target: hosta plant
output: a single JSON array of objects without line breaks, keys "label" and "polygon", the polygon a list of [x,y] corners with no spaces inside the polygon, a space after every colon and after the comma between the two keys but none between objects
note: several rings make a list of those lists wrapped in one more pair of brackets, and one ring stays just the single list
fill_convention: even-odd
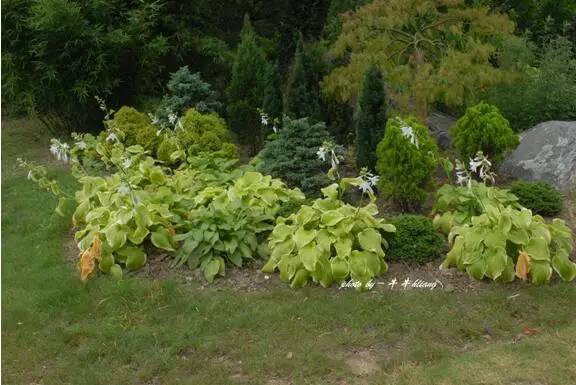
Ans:
[{"label": "hosta plant", "polygon": [[278,268],[282,280],[290,283],[293,288],[302,287],[312,280],[325,287],[351,279],[359,283],[358,288],[365,289],[367,284],[375,277],[387,271],[384,248],[388,246],[382,234],[395,231],[394,226],[376,217],[377,206],[372,202],[363,207],[356,207],[339,200],[347,185],[361,186],[365,182],[360,178],[343,178],[339,184],[333,184],[321,190],[324,198],[317,199],[310,205],[303,205],[299,211],[285,218],[279,217],[269,239],[270,258],[263,268],[264,272],[270,273]]},{"label": "hosta plant", "polygon": [[471,181],[468,186],[456,186],[448,184],[442,186],[437,192],[437,200],[433,210],[435,216],[433,221],[435,228],[445,234],[449,233],[453,226],[469,223],[472,217],[480,215],[485,212],[486,207],[500,205],[505,206],[520,207],[517,202],[518,198],[507,190],[488,186],[481,182]]},{"label": "hosta plant", "polygon": [[543,284],[548,282],[554,270],[565,281],[572,281],[576,276],[576,264],[571,261],[569,257],[573,247],[571,231],[561,219],[555,219],[548,225],[540,215],[533,215],[531,211],[525,208],[517,209],[512,207],[494,206],[490,205],[482,215],[472,217],[470,223],[453,227],[448,238],[452,248],[442,265],[444,267],[456,267],[466,272],[475,279],[482,279],[486,277],[496,280],[507,282],[514,280],[515,276],[524,280],[529,279],[535,284]]},{"label": "hosta plant", "polygon": [[262,233],[272,230],[275,217],[284,206],[293,206],[293,203],[303,201],[304,195],[297,189],[288,189],[284,183],[277,179],[254,172],[247,172],[228,188],[215,186],[206,188],[195,197],[196,208],[192,209],[179,226],[176,239],[182,242],[181,248],[176,252],[174,263],[178,265],[186,264],[191,268],[200,267],[209,283],[218,275],[224,275],[226,263],[231,263],[236,266],[242,266],[244,260],[251,260],[268,255],[265,247],[259,247],[264,239]]}]

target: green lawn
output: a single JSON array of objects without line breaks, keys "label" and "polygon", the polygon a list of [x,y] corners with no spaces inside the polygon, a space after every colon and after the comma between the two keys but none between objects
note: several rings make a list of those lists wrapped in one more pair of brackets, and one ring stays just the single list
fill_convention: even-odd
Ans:
[{"label": "green lawn", "polygon": [[[164,384],[435,384],[501,384],[512,385],[576,384],[576,284],[554,284],[548,287],[520,289],[494,284],[491,289],[475,293],[423,291],[357,293],[353,291],[329,290],[313,287],[295,291],[283,286],[270,290],[243,292],[161,280],[129,277],[117,283],[104,275],[82,285],[73,268],[63,260],[63,238],[69,227],[69,220],[53,215],[55,200],[27,180],[25,173],[15,167],[17,156],[46,161],[48,138],[38,134],[40,127],[27,120],[9,120],[2,124],[2,381],[6,384],[123,384],[155,385]],[[50,173],[64,183],[74,183],[62,168],[52,163]]]}]

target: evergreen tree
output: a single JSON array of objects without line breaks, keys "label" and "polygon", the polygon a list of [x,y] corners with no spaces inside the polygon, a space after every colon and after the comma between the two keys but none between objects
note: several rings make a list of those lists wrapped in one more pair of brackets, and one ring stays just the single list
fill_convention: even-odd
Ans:
[{"label": "evergreen tree", "polygon": [[310,80],[313,77],[307,73],[310,69],[304,48],[302,35],[300,32],[293,61],[287,82],[286,91],[284,97],[284,114],[293,118],[298,118],[309,117],[316,121],[319,119],[319,109],[318,92],[314,90],[315,86]]},{"label": "evergreen tree", "polygon": [[386,103],[386,98],[382,73],[379,68],[375,66],[371,66],[366,73],[364,78],[362,92],[358,105],[356,125],[356,159],[358,167],[367,167],[373,171],[376,164],[376,147],[384,135],[384,130],[387,122]]},{"label": "evergreen tree", "polygon": [[258,110],[263,100],[265,75],[268,64],[263,49],[257,44],[256,35],[252,27],[248,14],[244,19],[244,23],[241,34],[241,41],[238,47],[232,70],[232,76],[228,91],[228,117],[232,130],[237,133],[243,143],[252,143],[255,150],[261,142],[260,117]]},{"label": "evergreen tree", "polygon": [[273,122],[276,118],[280,122],[282,118],[283,106],[281,84],[281,80],[277,65],[270,65],[267,73],[264,91],[264,96],[262,104],[262,109],[270,118]]}]

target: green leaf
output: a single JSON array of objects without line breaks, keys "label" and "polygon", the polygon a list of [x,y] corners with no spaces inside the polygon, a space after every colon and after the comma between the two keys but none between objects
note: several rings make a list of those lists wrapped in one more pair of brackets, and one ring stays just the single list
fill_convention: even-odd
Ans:
[{"label": "green leaf", "polygon": [[338,185],[334,183],[326,187],[321,189],[322,194],[327,198],[336,200],[338,197]]},{"label": "green leaf", "polygon": [[294,289],[300,288],[306,285],[310,276],[310,272],[305,269],[300,269],[295,272],[295,273],[290,286]]},{"label": "green leaf", "polygon": [[121,280],[123,276],[123,272],[121,267],[117,264],[115,264],[110,268],[109,272],[112,277],[118,280]]},{"label": "green leaf", "polygon": [[541,238],[532,238],[526,246],[525,250],[530,256],[533,260],[544,261],[549,261],[550,257],[548,245],[545,239]]},{"label": "green leaf", "polygon": [[366,251],[373,252],[381,256],[384,256],[384,252],[382,248],[382,242],[381,244],[382,239],[381,234],[376,230],[372,228],[367,228],[358,234],[358,240],[362,248]]},{"label": "green leaf", "polygon": [[576,278],[576,264],[570,260],[568,254],[562,250],[552,257],[552,265],[554,269],[558,274],[564,281],[569,282]]},{"label": "green leaf", "polygon": [[109,244],[112,249],[117,250],[123,247],[126,242],[127,238],[127,232],[125,228],[118,225],[112,225],[104,229],[103,232],[106,238],[107,243]]},{"label": "green leaf", "polygon": [[486,263],[486,275],[494,280],[500,277],[506,269],[508,264],[508,257],[504,248],[505,247],[499,248],[489,248],[485,249],[483,256]]},{"label": "green leaf", "polygon": [[552,268],[550,266],[548,262],[537,260],[532,260],[530,271],[532,278],[532,283],[536,285],[541,285],[547,283],[549,280],[552,272]]},{"label": "green leaf", "polygon": [[298,254],[305,268],[309,271],[314,271],[316,267],[316,263],[318,259],[318,252],[316,248],[316,242],[311,242],[305,246],[300,249]]},{"label": "green leaf", "polygon": [[115,264],[115,260],[113,255],[110,253],[103,254],[99,262],[98,266],[101,271],[106,273],[110,272],[111,267]]},{"label": "green leaf", "polygon": [[208,282],[213,282],[215,277],[219,272],[221,268],[220,261],[216,258],[211,258],[205,265],[203,269],[203,272],[205,277]]},{"label": "green leaf", "polygon": [[334,244],[337,256],[342,258],[346,258],[350,255],[352,247],[352,240],[349,238],[339,238]]},{"label": "green leaf", "polygon": [[301,248],[312,241],[316,237],[317,231],[315,230],[307,230],[303,227],[299,227],[297,231],[295,233],[293,237],[294,241],[295,241],[298,248]]},{"label": "green leaf", "polygon": [[326,226],[334,226],[344,219],[344,215],[340,212],[336,210],[333,210],[326,212],[322,215],[321,220]]},{"label": "green leaf", "polygon": [[152,232],[151,239],[152,244],[158,248],[163,249],[169,251],[173,251],[174,249],[171,243],[172,239],[172,236],[167,229],[160,229],[160,230]]},{"label": "green leaf", "polygon": [[117,253],[125,257],[126,268],[133,270],[139,269],[145,265],[147,257],[145,252],[140,248],[129,246],[117,251]]},{"label": "green leaf", "polygon": [[335,257],[330,261],[333,279],[338,282],[341,282],[347,278],[349,274],[349,266],[347,260],[344,258],[339,257]]},{"label": "green leaf", "polygon": [[480,280],[485,276],[486,270],[486,266],[483,259],[479,258],[476,262],[467,266],[466,270],[470,276],[478,280]]}]

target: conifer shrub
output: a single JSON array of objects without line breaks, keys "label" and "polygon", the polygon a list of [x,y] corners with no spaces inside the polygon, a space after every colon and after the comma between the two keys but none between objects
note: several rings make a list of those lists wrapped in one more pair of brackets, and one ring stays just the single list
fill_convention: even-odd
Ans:
[{"label": "conifer shrub", "polygon": [[125,145],[129,146],[138,144],[142,146],[147,150],[155,151],[157,145],[158,139],[155,128],[152,124],[150,118],[145,114],[132,107],[123,106],[115,113],[112,121],[112,125],[123,137],[122,139]]},{"label": "conifer shrub", "polygon": [[535,213],[545,216],[553,216],[559,213],[562,209],[563,205],[562,196],[560,192],[548,183],[542,182],[537,182],[515,181],[510,188],[511,193],[518,197],[518,202],[523,206],[531,210]]},{"label": "conifer shrub", "polygon": [[467,109],[465,115],[458,120],[452,131],[453,141],[454,145],[464,159],[473,158],[478,151],[482,151],[487,157],[497,164],[502,161],[507,152],[515,148],[519,142],[518,136],[513,131],[507,119],[503,117],[498,108],[483,102]]},{"label": "conifer shrub", "polygon": [[435,230],[431,219],[420,215],[400,215],[389,220],[396,228],[396,232],[389,235],[388,240],[389,247],[387,255],[387,259],[391,261],[406,262],[412,262],[422,264],[433,261],[440,257],[443,249],[443,238]]},{"label": "conifer shrub", "polygon": [[431,184],[432,174],[435,169],[438,150],[436,144],[430,135],[427,128],[411,117],[404,119],[398,117],[388,120],[384,137],[377,146],[377,155],[378,159],[376,168],[380,178],[379,186],[384,197],[391,200],[398,206],[404,210],[411,211],[417,210],[426,197],[426,190]]},{"label": "conifer shrub", "polygon": [[358,113],[356,121],[356,163],[359,168],[367,167],[373,171],[376,164],[376,149],[378,142],[382,139],[387,119],[386,108],[386,98],[383,80],[382,73],[376,66],[372,66],[365,74],[361,96],[358,105]]},{"label": "conifer shrub", "polygon": [[221,150],[224,143],[230,143],[230,135],[225,122],[221,117],[214,113],[203,114],[192,108],[188,110],[182,118],[181,123],[182,127],[175,130],[180,146],[190,155],[195,155],[201,152],[212,152]]},{"label": "conifer shrub", "polygon": [[329,136],[324,123],[322,122],[311,124],[308,118],[294,119],[286,117],[283,123],[283,127],[274,140],[267,142],[258,157],[257,168],[261,172],[283,180],[291,187],[299,187],[305,194],[318,195],[321,188],[327,185],[329,181],[322,171],[325,163],[320,160],[317,154],[318,150]]}]

